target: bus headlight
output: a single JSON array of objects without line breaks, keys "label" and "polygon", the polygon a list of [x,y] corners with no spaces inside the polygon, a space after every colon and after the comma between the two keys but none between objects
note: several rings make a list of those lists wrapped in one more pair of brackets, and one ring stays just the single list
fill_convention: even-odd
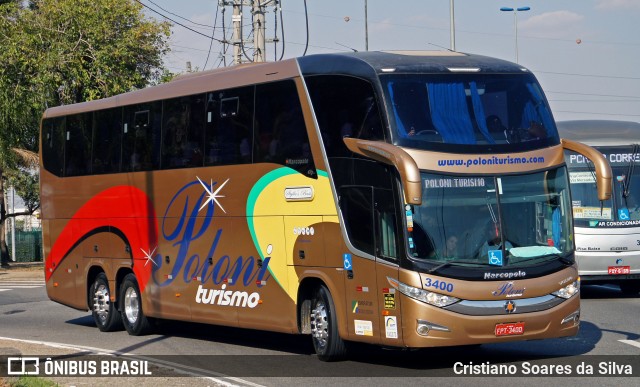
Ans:
[{"label": "bus headlight", "polygon": [[410,286],[401,282],[397,281],[398,289],[401,293],[409,297],[428,304],[439,307],[445,307],[455,303],[459,301],[459,299],[454,297],[432,292],[428,291],[418,288]]},{"label": "bus headlight", "polygon": [[568,299],[570,298],[579,292],[580,288],[580,281],[579,279],[562,288],[552,293],[554,295],[561,298]]}]

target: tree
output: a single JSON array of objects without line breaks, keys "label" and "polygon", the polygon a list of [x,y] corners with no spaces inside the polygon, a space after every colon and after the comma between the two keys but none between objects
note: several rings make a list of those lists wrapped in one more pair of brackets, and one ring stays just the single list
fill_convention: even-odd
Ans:
[{"label": "tree", "polygon": [[[139,3],[129,0],[34,0],[29,2],[0,0],[0,104],[0,244],[2,263],[8,260],[4,229],[6,217],[13,215],[6,213],[3,184],[10,176],[25,178],[21,155],[15,149],[37,152],[39,122],[44,110],[49,107],[98,99],[144,87],[159,82],[166,71],[163,67],[162,57],[168,52],[169,24],[146,18]],[[21,187],[27,187],[22,198],[35,198],[27,191],[38,185],[21,181]],[[32,203],[31,212],[38,208],[37,199]]]}]

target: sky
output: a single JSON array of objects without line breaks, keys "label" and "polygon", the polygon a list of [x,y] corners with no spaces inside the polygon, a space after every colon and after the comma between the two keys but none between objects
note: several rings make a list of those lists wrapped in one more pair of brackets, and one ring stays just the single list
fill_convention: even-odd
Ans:
[{"label": "sky", "polygon": [[[518,62],[536,75],[546,94],[556,120],[581,120],[596,119],[640,122],[640,71],[640,38],[640,0],[532,0],[528,1],[454,0],[455,51],[490,56],[516,62],[516,24]],[[284,58],[291,58],[310,54],[364,50],[367,36],[369,51],[386,50],[438,50],[451,48],[450,0],[307,0],[308,36],[305,20],[304,0],[281,0],[282,19],[278,18],[278,38],[282,41],[280,26],[284,25]],[[222,45],[206,36],[223,39],[222,9],[217,0],[137,0],[148,7],[144,11],[151,17],[164,20],[161,14],[181,24],[174,23],[170,40],[171,51],[165,58],[165,65],[174,73],[186,72],[189,61],[193,70],[207,70],[224,65]],[[266,17],[267,38],[274,37],[274,7],[268,7]],[[273,60],[282,56],[282,42],[274,49],[274,43],[267,43],[267,60]],[[251,24],[250,8],[245,7],[243,21],[245,36],[249,33]],[[230,38],[231,7],[227,6],[224,15],[227,37]],[[501,12],[501,7],[531,7],[527,12]],[[365,2],[367,7],[368,34],[365,34]],[[231,64],[231,47],[226,54],[226,63]]]}]

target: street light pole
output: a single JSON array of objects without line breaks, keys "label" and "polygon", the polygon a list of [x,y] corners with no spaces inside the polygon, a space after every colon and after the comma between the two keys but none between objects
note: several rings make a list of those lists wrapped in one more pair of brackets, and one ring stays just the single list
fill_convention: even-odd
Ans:
[{"label": "street light pole", "polygon": [[515,8],[509,7],[502,7],[501,6],[500,11],[509,12],[513,12],[514,14],[514,21],[515,41],[515,53],[516,63],[519,63],[518,50],[518,36],[517,17],[517,13],[520,12],[525,11],[529,11],[531,7],[525,6],[527,7],[520,7],[513,9]]},{"label": "street light pole", "polygon": [[451,51],[455,51],[455,34],[454,13],[454,0],[450,0],[450,47]]},{"label": "street light pole", "polygon": [[367,51],[369,50],[368,31],[368,2],[369,1],[365,0],[364,4],[365,22],[365,51]]}]

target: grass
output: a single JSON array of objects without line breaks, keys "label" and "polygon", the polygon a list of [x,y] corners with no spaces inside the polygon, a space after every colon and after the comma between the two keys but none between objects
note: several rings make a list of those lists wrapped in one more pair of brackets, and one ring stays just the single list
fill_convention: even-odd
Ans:
[{"label": "grass", "polygon": [[59,386],[55,382],[45,379],[39,377],[31,376],[22,376],[17,379],[13,380],[9,380],[0,378],[0,387],[50,387]]}]

